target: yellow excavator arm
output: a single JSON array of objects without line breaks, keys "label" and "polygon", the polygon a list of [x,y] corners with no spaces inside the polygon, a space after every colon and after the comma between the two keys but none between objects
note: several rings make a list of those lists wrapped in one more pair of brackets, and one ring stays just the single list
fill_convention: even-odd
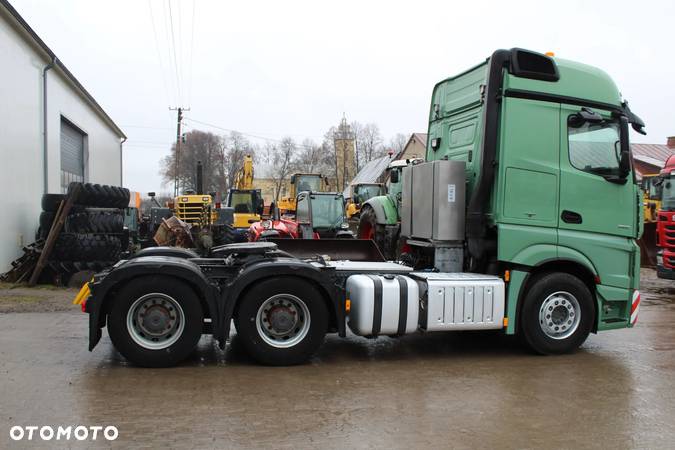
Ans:
[{"label": "yellow excavator arm", "polygon": [[253,189],[254,172],[253,167],[253,158],[249,155],[245,155],[244,162],[242,168],[237,172],[234,185],[235,189],[244,190]]}]

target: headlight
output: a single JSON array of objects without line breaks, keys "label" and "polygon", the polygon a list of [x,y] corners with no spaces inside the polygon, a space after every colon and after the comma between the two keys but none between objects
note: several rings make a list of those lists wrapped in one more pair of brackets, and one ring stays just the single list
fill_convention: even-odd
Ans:
[{"label": "headlight", "polygon": [[342,230],[343,229],[347,229],[349,228],[349,224],[347,222],[343,222],[341,225]]},{"label": "headlight", "polygon": [[187,203],[189,200],[187,197],[183,197],[181,200],[183,203]]}]

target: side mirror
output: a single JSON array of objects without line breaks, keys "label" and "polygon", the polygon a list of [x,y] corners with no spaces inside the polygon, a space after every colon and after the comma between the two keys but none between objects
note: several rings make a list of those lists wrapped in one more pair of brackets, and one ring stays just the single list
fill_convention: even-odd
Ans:
[{"label": "side mirror", "polygon": [[390,175],[390,181],[393,183],[398,183],[399,181],[399,171],[397,170],[393,170]]},{"label": "side mirror", "polygon": [[620,116],[620,158],[619,165],[620,177],[623,179],[627,178],[630,173],[631,168],[630,151],[629,139],[628,120],[625,116]]}]

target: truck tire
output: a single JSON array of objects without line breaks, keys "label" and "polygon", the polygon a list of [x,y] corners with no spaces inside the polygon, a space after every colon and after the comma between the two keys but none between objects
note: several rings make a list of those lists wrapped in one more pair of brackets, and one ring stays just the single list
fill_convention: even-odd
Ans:
[{"label": "truck tire", "polygon": [[329,314],[322,296],[313,285],[299,278],[287,277],[279,277],[263,281],[253,286],[239,302],[235,317],[236,329],[248,354],[260,364],[279,366],[300,364],[309,359],[322,344],[328,327]]},{"label": "truck tire", "polygon": [[108,332],[115,347],[127,360],[136,365],[146,367],[167,367],[175,365],[186,358],[194,349],[201,336],[203,324],[203,312],[199,299],[193,290],[183,282],[167,276],[149,276],[134,279],[126,284],[113,299],[108,319]]},{"label": "truck tire", "polygon": [[525,295],[520,317],[520,330],[527,345],[535,352],[541,354],[559,354],[571,352],[579,347],[587,338],[593,326],[595,319],[595,309],[593,303],[593,297],[587,286],[578,278],[567,273],[555,272],[541,275],[534,279],[528,286],[528,291]]},{"label": "truck tire", "polygon": [[48,212],[56,212],[59,208],[61,201],[65,200],[65,195],[61,194],[43,194],[41,201],[42,210]]},{"label": "truck tire", "polygon": [[385,226],[377,223],[377,218],[374,209],[369,206],[364,206],[360,212],[359,224],[358,226],[357,235],[359,239],[368,239],[373,240],[386,259],[391,260],[395,259],[395,250],[387,246],[385,234]]}]

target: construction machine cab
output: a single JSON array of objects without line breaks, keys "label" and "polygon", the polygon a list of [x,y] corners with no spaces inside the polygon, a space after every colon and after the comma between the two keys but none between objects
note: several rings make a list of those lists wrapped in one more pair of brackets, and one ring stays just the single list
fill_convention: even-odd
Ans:
[{"label": "construction machine cab", "polygon": [[231,189],[228,191],[227,206],[233,208],[234,214],[234,228],[246,228],[253,222],[260,220],[260,216],[263,212],[264,202],[259,189]]},{"label": "construction machine cab", "polygon": [[296,198],[298,193],[306,191],[311,192],[324,192],[328,189],[329,183],[327,177],[321,174],[311,173],[296,173],[290,176],[290,191],[289,195],[281,198],[277,205],[280,211],[287,213],[294,213],[296,209]]},{"label": "construction machine cab", "polygon": [[333,192],[313,192],[307,191],[299,193],[296,200],[296,218],[301,238],[308,239],[312,239],[316,232],[320,238],[354,237],[348,230],[348,225],[344,213],[344,198],[342,194]]},{"label": "construction machine cab", "polygon": [[346,209],[347,219],[356,216],[360,213],[361,205],[363,204],[371,198],[383,195],[385,195],[386,191],[383,183],[357,183],[351,185],[351,197]]}]

